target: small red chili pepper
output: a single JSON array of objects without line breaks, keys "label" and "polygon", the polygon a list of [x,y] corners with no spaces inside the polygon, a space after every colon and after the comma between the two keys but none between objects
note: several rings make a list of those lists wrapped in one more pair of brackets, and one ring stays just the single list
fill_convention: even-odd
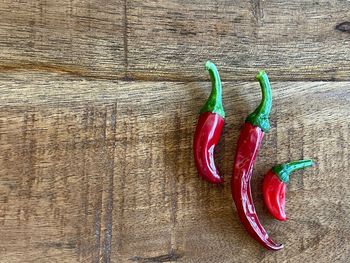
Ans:
[{"label": "small red chili pepper", "polygon": [[197,126],[194,137],[194,143],[193,148],[196,167],[200,176],[207,181],[214,184],[218,184],[224,182],[223,177],[221,177],[214,161],[214,151],[215,147],[219,141],[224,124],[225,113],[222,104],[222,89],[220,77],[217,69],[214,63],[208,61],[205,66],[210,75],[212,83],[212,88],[211,93],[207,101],[201,110]]},{"label": "small red chili pepper", "polygon": [[285,211],[285,201],[286,185],[289,181],[289,175],[293,172],[313,165],[313,160],[301,160],[293,162],[286,163],[275,166],[270,170],[266,174],[263,181],[263,193],[264,201],[271,215],[278,220],[283,221],[288,220]]},{"label": "small red chili pepper", "polygon": [[260,222],[256,212],[252,197],[250,184],[254,163],[264,135],[264,132],[268,132],[270,127],[268,118],[271,110],[272,100],[271,89],[267,74],[263,71],[260,71],[256,77],[260,84],[262,92],[262,101],[255,111],[249,115],[241,131],[237,146],[232,180],[231,185],[232,195],[240,220],[250,235],[267,249],[274,250],[278,250],[283,248],[283,245],[275,243],[269,236]]}]

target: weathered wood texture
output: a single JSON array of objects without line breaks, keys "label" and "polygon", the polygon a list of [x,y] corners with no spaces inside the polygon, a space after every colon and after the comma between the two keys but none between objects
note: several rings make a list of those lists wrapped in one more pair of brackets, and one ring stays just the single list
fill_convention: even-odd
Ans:
[{"label": "weathered wood texture", "polygon": [[[227,114],[227,122],[217,158],[227,180],[223,187],[210,186],[197,176],[192,157],[192,138],[199,108],[209,93],[210,82],[179,83],[175,82],[114,82],[106,80],[90,81],[80,78],[68,78],[59,74],[40,73],[30,74],[0,74],[0,256],[0,262],[243,262],[347,262],[350,256],[350,220],[349,133],[350,95],[349,82],[273,82],[274,105],[271,118],[272,128],[265,140],[257,161],[252,186],[258,213],[273,238],[285,244],[285,249],[275,253],[266,251],[250,238],[243,229],[232,206],[229,182],[237,137],[244,118],[258,104],[260,92],[257,82],[224,82],[224,103]],[[302,158],[313,158],[317,166],[292,176],[287,199],[289,221],[282,223],[273,220],[262,205],[261,186],[262,175],[275,163]]]},{"label": "weathered wood texture", "polygon": [[95,76],[107,78],[124,76],[125,67],[124,58],[124,0],[118,0],[87,1],[71,0],[49,1],[45,0],[35,1],[24,1],[2,0],[0,6],[0,71],[34,70],[39,71],[68,73],[83,76]]},{"label": "weathered wood texture", "polygon": [[350,1],[345,0],[335,1],[324,0],[316,1],[307,1],[301,0],[293,1],[275,0],[269,1],[253,0],[249,1],[243,0],[230,1],[224,0],[197,0],[193,1],[179,0],[150,1],[136,0],[127,2],[128,70],[130,77],[150,79],[192,79],[203,80],[202,67],[204,61],[211,58],[222,67],[222,75],[225,80],[252,79],[258,67],[269,70],[275,80],[350,80],[350,71]]},{"label": "weathered wood texture", "polygon": [[346,0],[283,1],[279,0],[267,1],[253,0],[219,1],[205,0],[187,1],[181,0],[147,1],[141,0],[129,1],[123,0],[83,1],[73,0],[55,1],[51,0],[29,1],[4,0],[0,5],[0,71],[30,70],[58,72],[112,79],[165,80],[206,80],[202,70],[204,62],[208,59],[214,60],[222,69],[222,77],[227,80],[251,80],[257,70],[263,68],[269,70],[274,80],[349,80],[350,70],[350,40],[349,36],[350,10],[350,2]]},{"label": "weathered wood texture", "polygon": [[[0,262],[275,262],[348,262],[350,257],[350,205],[349,148],[350,82],[305,82],[309,80],[350,80],[350,1],[279,1],[242,1],[193,1],[63,0],[17,1],[3,0],[0,6]],[[257,82],[242,82],[252,80],[258,69],[268,70],[273,83],[274,102],[271,132],[267,135],[255,169],[252,187],[258,212],[272,237],[287,246],[278,253],[267,252],[254,242],[243,229],[232,206],[229,186],[236,141],[244,117],[258,104],[260,91]],[[224,80],[224,103],[227,114],[227,123],[217,157],[227,180],[222,187],[212,187],[198,178],[192,159],[192,138],[199,108],[209,93],[210,85],[202,64],[208,59],[215,61]],[[261,186],[262,175],[275,163],[302,158],[313,158],[318,165],[292,177],[289,187],[287,207],[290,218],[286,223],[274,222],[262,205]]]}]

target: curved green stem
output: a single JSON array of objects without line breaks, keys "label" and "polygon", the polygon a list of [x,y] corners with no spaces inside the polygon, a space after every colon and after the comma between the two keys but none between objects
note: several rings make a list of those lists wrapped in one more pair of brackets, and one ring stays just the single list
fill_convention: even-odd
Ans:
[{"label": "curved green stem", "polygon": [[202,108],[201,107],[200,113],[207,112],[217,113],[218,114],[224,118],[225,118],[225,114],[222,103],[222,87],[220,77],[217,69],[214,63],[210,61],[207,61],[205,65],[206,70],[209,72],[212,84],[212,88],[211,93],[208,99]]},{"label": "curved green stem", "polygon": [[269,119],[269,115],[271,110],[272,104],[272,99],[271,88],[268,77],[265,71],[260,71],[256,77],[260,84],[262,93],[262,99],[260,105],[256,108],[254,112],[249,115],[246,120],[246,122],[250,123],[255,126],[260,127],[264,132],[268,132],[270,128]]},{"label": "curved green stem", "polygon": [[304,169],[304,168],[313,166],[313,161],[311,160],[298,160],[300,161],[295,161],[278,165],[274,166],[272,169],[272,170],[279,178],[282,182],[287,183],[289,182],[289,177],[291,173],[297,170]]}]

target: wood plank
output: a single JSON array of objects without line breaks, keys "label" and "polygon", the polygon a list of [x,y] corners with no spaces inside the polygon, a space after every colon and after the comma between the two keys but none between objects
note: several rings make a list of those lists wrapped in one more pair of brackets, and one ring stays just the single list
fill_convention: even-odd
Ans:
[{"label": "wood plank", "polygon": [[183,0],[147,1],[127,1],[128,70],[129,78],[155,80],[206,80],[202,68],[206,60],[210,59],[214,61],[221,67],[223,80],[251,80],[258,68],[269,70],[272,80],[350,80],[350,42],[349,33],[350,1],[309,0],[285,1],[280,0],[266,1],[255,0],[249,1],[240,0],[232,1],[221,0],[217,1],[207,0],[187,1]]},{"label": "wood plank", "polygon": [[[225,129],[217,157],[226,179],[223,187],[210,186],[197,177],[192,158],[192,138],[199,109],[209,92],[210,82],[179,83],[175,82],[124,82],[76,78],[57,74],[18,74],[0,74],[0,153],[0,244],[1,258],[8,262],[239,262],[247,261],[252,262],[345,262],[349,257],[349,230],[350,196],[345,194],[350,191],[349,162],[349,107],[350,97],[349,82],[272,82],[273,94],[272,129],[265,139],[255,167],[252,185],[256,207],[262,221],[274,239],[285,244],[285,249],[276,253],[267,252],[249,237],[243,229],[232,206],[230,180],[236,141],[244,118],[258,104],[260,91],[257,82],[224,82],[224,104],[227,114]],[[286,223],[274,222],[262,205],[260,188],[263,174],[274,164],[298,158],[313,158],[317,166],[292,176],[287,199],[287,212],[290,218]]]},{"label": "wood plank", "polygon": [[124,0],[118,0],[88,1],[70,0],[56,1],[52,0],[32,1],[18,1],[6,0],[1,2],[0,9],[0,71],[7,71],[11,72],[21,70],[43,71],[67,73],[80,76],[97,76],[103,78],[112,78],[124,76],[125,67],[124,58]]}]

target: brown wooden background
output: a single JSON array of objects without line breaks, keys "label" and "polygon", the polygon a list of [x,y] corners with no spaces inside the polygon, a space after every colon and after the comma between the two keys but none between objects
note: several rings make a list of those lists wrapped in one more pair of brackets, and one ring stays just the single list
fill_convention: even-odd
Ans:
[{"label": "brown wooden background", "polygon": [[[350,177],[349,172],[350,128],[350,2],[346,0],[319,1],[245,0],[163,0],[101,0],[24,1],[2,0],[0,6],[0,262],[271,262],[350,262]],[[260,91],[254,77],[259,69],[265,69],[271,77],[274,97],[271,121],[272,129],[265,139],[255,167],[252,185],[257,210],[264,225],[275,240],[286,245],[280,252],[267,252],[250,238],[243,229],[232,206],[230,183],[236,140],[245,116],[259,103]],[[218,65],[223,81],[224,104],[227,115],[227,122],[217,156],[218,162],[227,179],[223,187],[210,186],[198,178],[192,158],[192,139],[199,109],[210,92],[209,76],[204,70],[204,64],[209,58]],[[274,164],[301,158],[313,158],[318,165],[292,177],[287,198],[287,213],[291,219],[284,223],[274,221],[262,205],[261,182],[263,174]]]}]

